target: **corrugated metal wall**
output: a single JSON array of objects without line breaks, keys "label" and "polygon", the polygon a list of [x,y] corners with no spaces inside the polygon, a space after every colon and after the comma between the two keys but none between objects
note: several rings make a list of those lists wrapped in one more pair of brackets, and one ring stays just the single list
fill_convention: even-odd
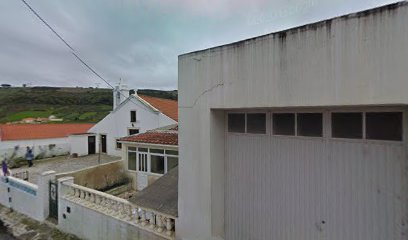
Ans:
[{"label": "corrugated metal wall", "polygon": [[249,135],[227,134],[225,173],[225,231],[227,240],[290,239],[315,240],[319,239],[342,240],[375,240],[408,239],[406,218],[407,190],[403,184],[408,181],[406,158],[403,143],[394,143],[325,139],[286,137],[279,137],[267,135]]}]

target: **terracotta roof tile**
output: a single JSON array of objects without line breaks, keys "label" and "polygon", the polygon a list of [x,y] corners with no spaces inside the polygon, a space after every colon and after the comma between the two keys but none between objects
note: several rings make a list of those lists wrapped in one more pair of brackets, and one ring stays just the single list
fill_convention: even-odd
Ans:
[{"label": "terracotta roof tile", "polygon": [[131,142],[147,143],[152,144],[169,145],[173,145],[177,146],[178,144],[178,133],[174,131],[150,131],[148,132],[142,133],[121,138],[120,141]]},{"label": "terracotta roof tile", "polygon": [[4,124],[0,126],[0,141],[15,140],[36,139],[57,138],[62,138],[67,136],[71,134],[75,134],[87,132],[95,124]]},{"label": "terracotta roof tile", "polygon": [[137,95],[147,102],[160,111],[167,116],[176,121],[178,121],[178,102],[174,100],[165,99],[143,95]]}]

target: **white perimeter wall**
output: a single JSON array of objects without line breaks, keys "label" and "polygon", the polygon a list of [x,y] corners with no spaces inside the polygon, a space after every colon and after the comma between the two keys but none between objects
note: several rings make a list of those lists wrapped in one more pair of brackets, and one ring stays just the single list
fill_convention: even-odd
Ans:
[{"label": "white perimeter wall", "polygon": [[51,179],[55,178],[55,171],[48,171],[50,172],[45,172],[40,175],[38,185],[33,184],[13,177],[0,177],[0,204],[1,204],[18,212],[26,215],[36,220],[40,221],[44,221],[48,217],[49,213],[49,191],[48,186]]},{"label": "white perimeter wall", "polygon": [[213,109],[220,109],[303,106],[328,106],[408,104],[408,83],[407,79],[408,59],[408,5],[407,2],[362,14],[352,15],[280,33],[264,36],[233,44],[179,56],[179,146],[180,154],[179,177],[179,218],[176,226],[178,238],[187,239],[217,239],[225,237],[224,220],[224,148],[224,120],[223,113]]},{"label": "white perimeter wall", "polygon": [[[69,154],[70,148],[68,141],[68,137],[63,138],[59,138],[39,139],[26,140],[10,141],[0,141],[0,158],[2,159],[6,154],[8,158],[12,157],[13,158],[25,158],[26,151],[26,147],[34,148],[33,154],[34,152],[35,157],[44,158],[56,156]],[[54,145],[56,146],[49,146]]]},{"label": "white perimeter wall", "polygon": [[[154,112],[148,107],[132,96],[132,100],[124,102],[117,110],[112,112],[88,131],[89,133],[106,134],[107,136],[107,154],[117,156],[121,156],[121,150],[116,148],[116,139],[128,135],[128,128],[139,128],[139,132],[143,132],[160,127],[171,125],[177,123],[165,115],[158,112]],[[130,121],[130,111],[136,110],[137,122],[132,124]],[[97,135],[97,152],[98,152],[100,139]]]},{"label": "white perimeter wall", "polygon": [[[109,215],[98,212],[91,209],[64,199],[63,197],[65,193],[62,190],[61,183],[68,181],[73,182],[73,178],[69,177],[59,179],[58,210],[59,218],[58,227],[61,231],[75,235],[82,239],[95,240],[133,239],[154,240],[163,240],[164,238],[140,229],[112,216],[112,211]],[[69,214],[67,210],[68,206],[71,209]]]}]

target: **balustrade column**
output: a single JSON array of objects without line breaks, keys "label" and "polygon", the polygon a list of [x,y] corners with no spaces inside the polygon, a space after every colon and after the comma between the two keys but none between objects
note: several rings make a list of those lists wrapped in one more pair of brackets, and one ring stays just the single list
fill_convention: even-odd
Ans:
[{"label": "balustrade column", "polygon": [[166,234],[170,236],[172,233],[172,227],[173,229],[172,224],[172,219],[167,217],[166,220]]},{"label": "balustrade column", "polygon": [[158,227],[156,231],[160,233],[163,232],[164,228],[163,220],[163,216],[161,215],[157,215],[156,219],[157,221],[157,225]]},{"label": "balustrade column", "polygon": [[143,210],[141,212],[141,224],[142,226],[146,226],[147,224],[146,216],[146,212],[147,211]]},{"label": "balustrade column", "polygon": [[80,190],[74,187],[75,193],[75,200],[73,201],[78,202],[80,200],[81,194]]},{"label": "balustrade column", "polygon": [[156,215],[155,213],[151,212],[151,215],[149,221],[150,225],[149,228],[154,229],[156,225],[155,221]]},{"label": "balustrade column", "polygon": [[133,212],[132,211],[132,205],[128,204],[129,205],[125,205],[127,206],[126,217],[126,221],[131,221],[132,219]]},{"label": "balustrade column", "polygon": [[80,202],[83,202],[85,200],[86,196],[86,192],[84,190],[80,190]]},{"label": "balustrade column", "polygon": [[106,213],[110,215],[111,214],[115,211],[114,206],[111,199],[110,199],[106,197],[105,199],[106,201],[106,205],[107,209]]},{"label": "balustrade column", "polygon": [[138,224],[140,222],[139,217],[139,215],[138,208],[135,208],[132,210],[134,218],[133,222],[136,224]]}]

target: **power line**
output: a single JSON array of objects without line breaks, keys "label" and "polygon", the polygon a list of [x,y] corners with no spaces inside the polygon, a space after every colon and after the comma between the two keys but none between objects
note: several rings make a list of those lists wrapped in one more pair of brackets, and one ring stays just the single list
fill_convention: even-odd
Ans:
[{"label": "power line", "polygon": [[104,78],[99,74],[88,64],[78,55],[73,47],[52,27],[51,26],[47,21],[40,16],[38,12],[33,9],[28,3],[26,0],[21,0],[26,7],[44,24],[63,42],[65,46],[67,46],[78,61],[79,61],[89,70],[100,79],[113,89],[115,88]]},{"label": "power line", "polygon": [[79,57],[76,53],[72,52],[73,55],[87,68],[98,77],[102,80],[113,89],[115,88],[106,80],[101,76],[94,70],[85,62]]},{"label": "power line", "polygon": [[25,0],[21,0],[29,9],[32,13],[44,23],[59,39],[69,48],[73,51],[75,51],[71,46],[71,45],[66,42],[50,25],[33,9]]}]

